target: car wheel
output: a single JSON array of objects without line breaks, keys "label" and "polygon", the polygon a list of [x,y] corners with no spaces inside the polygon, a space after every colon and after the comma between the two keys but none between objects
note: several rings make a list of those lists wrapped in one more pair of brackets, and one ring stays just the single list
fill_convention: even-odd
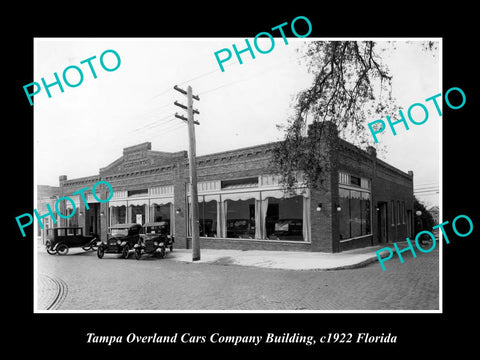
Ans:
[{"label": "car wheel", "polygon": [[97,257],[100,259],[102,259],[104,255],[105,251],[106,250],[102,247],[104,246],[99,246],[97,250]]},{"label": "car wheel", "polygon": [[51,255],[55,255],[57,252],[57,251],[53,249],[51,244],[48,240],[46,244],[46,249],[47,253]]},{"label": "car wheel", "polygon": [[97,250],[99,247],[97,241],[96,241],[92,243],[91,248],[93,251],[97,251]]},{"label": "car wheel", "polygon": [[135,248],[135,257],[138,261],[141,257],[141,249],[137,248],[136,250]]},{"label": "car wheel", "polygon": [[67,254],[69,249],[67,245],[65,244],[59,244],[56,249],[58,254],[61,255],[65,255]]},{"label": "car wheel", "polygon": [[129,253],[129,246],[127,245],[125,245],[122,251],[122,256],[124,259],[128,259]]},{"label": "car wheel", "polygon": [[84,245],[86,246],[82,246],[82,248],[84,251],[88,251],[92,249],[90,245]]}]

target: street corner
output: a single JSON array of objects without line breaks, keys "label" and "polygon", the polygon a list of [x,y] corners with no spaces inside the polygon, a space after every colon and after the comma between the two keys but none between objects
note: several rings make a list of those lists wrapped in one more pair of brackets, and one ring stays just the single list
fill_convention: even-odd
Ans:
[{"label": "street corner", "polygon": [[202,264],[225,265],[234,265],[238,264],[236,257],[232,250],[218,250],[210,249],[202,250],[201,259],[193,261],[192,257],[192,250],[188,249],[176,249],[174,252],[168,253],[167,258],[168,259],[175,261],[194,264]]},{"label": "street corner", "polygon": [[304,270],[312,270],[321,271],[351,269],[366,266],[378,260],[374,248],[367,251],[363,250],[359,253],[354,251],[348,251],[336,254],[317,252],[298,252],[276,251],[254,250],[243,251],[239,250],[228,250],[208,249],[202,250],[201,259],[193,262],[191,250],[179,250],[169,255],[170,260],[196,264],[202,264],[232,266],[232,265],[254,267],[266,269],[287,270],[301,271]]}]

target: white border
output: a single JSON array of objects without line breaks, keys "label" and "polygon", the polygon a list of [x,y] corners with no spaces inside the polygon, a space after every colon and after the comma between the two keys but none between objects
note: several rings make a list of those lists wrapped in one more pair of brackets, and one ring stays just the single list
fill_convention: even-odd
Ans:
[{"label": "white border", "polygon": [[[37,239],[38,223],[34,221],[33,245],[34,257],[34,279],[33,290],[34,305],[33,314],[49,314],[68,313],[81,314],[90,313],[112,314],[152,313],[167,314],[173,313],[188,314],[218,314],[228,313],[237,314],[241,313],[264,314],[278,313],[279,314],[311,314],[334,313],[348,313],[361,314],[370,313],[374,314],[381,313],[396,313],[400,314],[409,313],[430,313],[439,314],[443,313],[443,263],[442,259],[443,251],[443,236],[439,230],[439,310],[38,310],[38,276]],[[377,41],[437,41],[439,44],[439,77],[440,87],[439,92],[442,93],[443,87],[443,79],[442,75],[443,65],[443,38],[427,37],[412,38],[402,37],[385,38],[379,37],[339,37],[317,38],[290,38],[289,36],[288,40],[297,41],[303,41],[307,40],[316,41],[327,41],[332,40],[341,41],[345,40],[360,41],[366,41],[370,40]],[[440,141],[438,150],[440,154],[439,179],[439,221],[443,223],[443,183],[442,179],[443,163],[443,145],[442,141],[443,129],[443,121],[439,131]],[[102,41],[109,38],[33,38],[34,46],[34,78],[38,78],[35,57],[37,53],[37,40],[62,41],[68,39],[72,41],[81,41],[85,40],[94,41]],[[35,140],[35,136],[37,124],[34,120],[34,199],[35,208],[37,208],[37,169],[36,164],[37,146]],[[190,40],[203,41],[212,41],[217,40],[226,41],[240,38],[157,38],[168,41]],[[144,39],[152,40],[156,38],[112,38],[116,40],[128,41],[129,40],[138,42]],[[35,108],[34,110],[34,118],[35,120]]]}]

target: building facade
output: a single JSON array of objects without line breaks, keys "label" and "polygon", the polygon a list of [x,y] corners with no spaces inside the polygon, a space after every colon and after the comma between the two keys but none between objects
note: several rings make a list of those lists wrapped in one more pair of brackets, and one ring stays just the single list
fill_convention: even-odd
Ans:
[{"label": "building facade", "polygon": [[[45,185],[37,185],[37,203],[35,207],[40,214],[47,213],[48,210],[47,205],[53,210],[55,203],[59,197],[60,191],[60,187]],[[37,228],[37,236],[41,238],[42,243],[45,243],[46,239],[46,230],[55,226],[54,221],[58,221],[58,215],[54,213],[55,217],[53,220],[50,216],[44,218],[42,223],[45,231],[43,231],[39,225]]]},{"label": "building facade", "polygon": [[[382,243],[400,241],[413,234],[413,172],[405,173],[378,159],[374,147],[364,151],[338,137],[336,129],[332,124],[329,136],[324,137],[320,145],[327,155],[324,160],[326,176],[321,188],[309,188],[299,180],[291,191],[284,191],[278,176],[268,171],[275,143],[266,144],[197,157],[200,248],[217,248],[335,252]],[[74,200],[76,211],[70,219],[59,219],[57,226],[74,225],[83,227],[85,234],[94,233],[102,239],[107,236],[109,226],[120,223],[143,223],[162,220],[170,222],[170,234],[175,235],[175,248],[191,248],[190,202],[187,151],[171,153],[151,150],[151,143],[147,142],[122,149],[124,155],[100,170],[98,175],[68,180],[63,174],[59,179],[60,197],[67,196]],[[97,187],[95,193],[102,200],[111,199],[107,202],[98,202],[92,192],[93,185],[102,180],[108,182],[113,187],[113,195],[103,184]],[[64,201],[59,204],[62,214],[71,214],[74,208],[70,202]],[[85,201],[72,193],[84,188]]]}]

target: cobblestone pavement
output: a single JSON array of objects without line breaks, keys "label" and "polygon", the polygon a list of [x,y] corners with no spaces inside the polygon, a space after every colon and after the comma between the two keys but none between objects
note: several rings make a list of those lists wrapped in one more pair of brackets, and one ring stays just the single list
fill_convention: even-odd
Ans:
[{"label": "cobblestone pavement", "polygon": [[405,260],[403,264],[395,257],[385,263],[387,270],[383,272],[377,262],[362,268],[332,271],[296,270],[279,270],[221,264],[184,263],[167,259],[157,259],[144,256],[141,260],[121,259],[116,255],[108,254],[101,260],[97,258],[96,253],[73,249],[65,256],[51,256],[42,250],[38,251],[38,309],[79,310],[299,310],[434,310],[439,308],[439,269],[438,248],[429,253],[420,253],[416,259],[408,253],[402,253]]}]

